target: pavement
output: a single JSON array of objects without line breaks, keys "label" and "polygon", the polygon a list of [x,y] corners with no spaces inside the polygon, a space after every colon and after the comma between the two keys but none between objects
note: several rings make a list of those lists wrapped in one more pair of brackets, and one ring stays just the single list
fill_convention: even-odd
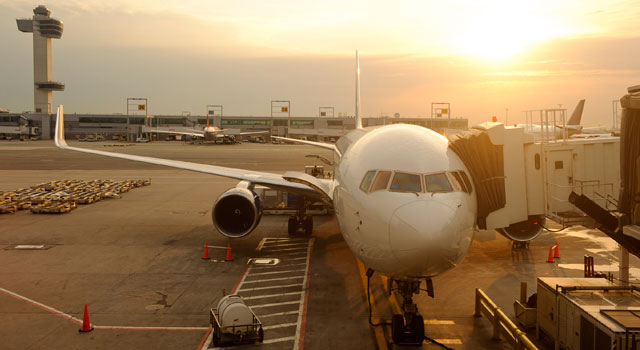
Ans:
[{"label": "pavement", "polygon": [[[221,177],[57,149],[50,141],[1,141],[0,146],[0,192],[60,179],[151,179],[151,186],[134,189],[118,199],[107,199],[61,215],[33,214],[27,211],[0,216],[0,337],[3,349],[142,349],[199,349],[212,347],[209,314],[224,293],[236,292],[245,297],[266,328],[264,344],[240,347],[267,349],[392,349],[388,326],[370,326],[365,271],[342,238],[334,216],[315,216],[313,237],[288,237],[286,216],[265,215],[257,229],[246,237],[230,240],[219,234],[211,223],[211,207],[217,197],[238,182]],[[520,282],[528,282],[528,296],[535,292],[537,276],[581,277],[584,254],[595,256],[596,271],[617,271],[617,244],[597,231],[574,227],[559,233],[545,232],[526,249],[513,250],[509,241],[493,231],[478,231],[467,257],[458,267],[434,279],[435,299],[422,293],[414,298],[425,320],[426,335],[454,349],[511,349],[509,342],[491,340],[493,325],[485,318],[474,318],[475,288],[481,288],[514,320],[513,303],[520,296]],[[85,144],[69,142],[75,146],[277,173],[314,164],[307,153],[331,157],[330,152],[309,146],[261,144],[219,145],[188,145],[178,142],[160,142],[124,147],[104,147],[105,142]],[[398,301],[386,291],[385,277],[375,273],[371,280],[372,323],[389,321]],[[89,333],[78,333],[86,304],[95,330]],[[558,241],[562,258],[546,263],[548,248]],[[246,264],[252,258],[280,259],[277,266]],[[640,278],[640,261],[631,256],[631,279]],[[43,249],[12,249],[17,245],[44,245]],[[209,260],[202,259],[204,244],[209,244]],[[226,248],[230,244],[233,261],[226,261]],[[544,349],[550,344],[535,340],[535,331],[528,334]],[[425,343],[420,349],[438,349],[435,345]]]}]

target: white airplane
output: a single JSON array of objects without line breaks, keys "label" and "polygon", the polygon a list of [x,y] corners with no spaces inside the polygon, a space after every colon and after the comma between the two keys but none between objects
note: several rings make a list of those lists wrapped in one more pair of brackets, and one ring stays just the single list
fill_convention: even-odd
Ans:
[{"label": "white airplane", "polygon": [[183,135],[201,139],[205,141],[213,141],[215,142],[220,141],[224,143],[236,143],[236,136],[243,136],[265,134],[269,131],[241,132],[236,129],[225,129],[209,125],[209,119],[207,115],[207,123],[203,130],[174,131],[170,130],[163,130],[153,129],[152,133],[159,133],[175,135]]},{"label": "white airplane", "polygon": [[[232,178],[240,180],[237,186],[226,191],[216,201],[212,210],[213,223],[220,233],[229,238],[243,237],[256,229],[262,214],[259,198],[253,190],[256,184],[300,194],[300,203],[310,200],[322,199],[333,204],[342,235],[355,255],[369,268],[367,276],[377,271],[387,276],[396,286],[403,300],[403,314],[392,317],[392,332],[394,343],[421,344],[425,336],[423,319],[412,299],[413,295],[419,293],[421,281],[426,279],[427,293],[433,297],[433,287],[431,278],[453,268],[462,261],[471,244],[476,222],[476,194],[470,181],[469,172],[458,155],[449,148],[447,139],[433,131],[419,126],[398,124],[362,129],[360,108],[358,55],[356,51],[356,129],[341,137],[335,145],[310,141],[290,140],[332,150],[336,157],[334,179],[319,179],[300,172],[287,172],[281,175],[186,162],[72,147],[65,142],[63,106],[59,106],[55,134],[55,145],[64,149],[167,166]],[[301,228],[309,235],[313,227],[312,217],[305,215],[303,203],[295,216],[289,218],[289,234]]]},{"label": "white airplane", "polygon": [[563,138],[566,131],[566,137],[570,137],[583,131],[583,128],[580,124],[585,102],[583,98],[578,103],[566,125],[552,125],[528,124],[518,124],[515,126],[524,128],[526,133],[532,134],[536,140],[541,139],[545,137],[544,133],[546,132],[548,138],[559,139]]}]

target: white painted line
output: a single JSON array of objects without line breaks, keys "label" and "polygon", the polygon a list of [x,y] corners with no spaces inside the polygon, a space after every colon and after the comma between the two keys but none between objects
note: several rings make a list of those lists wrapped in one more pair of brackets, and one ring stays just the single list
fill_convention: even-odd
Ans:
[{"label": "white painted line", "polygon": [[260,251],[265,243],[266,243],[267,238],[263,238],[259,243],[256,249],[256,251]]},{"label": "white painted line", "polygon": [[294,337],[296,336],[292,336],[288,337],[278,338],[265,340],[261,343],[263,344],[267,344],[281,342],[293,340],[297,339]]},{"label": "white painted line", "polygon": [[[291,248],[275,249],[263,248],[263,251],[266,251],[270,253],[282,251],[299,251],[303,252],[306,250],[303,246],[303,248]],[[268,251],[266,250],[269,249]]]},{"label": "white painted line", "polygon": [[276,237],[267,237],[269,238],[264,238],[268,241],[304,241],[308,242],[309,240],[310,239],[302,238],[294,238]]},{"label": "white painted line", "polygon": [[271,269],[279,267],[301,266],[303,266],[307,264],[305,263],[295,263],[293,264],[280,264],[276,265],[260,266],[252,266],[254,270],[255,269]]},{"label": "white painted line", "polygon": [[300,312],[298,310],[294,310],[294,311],[281,312],[269,314],[267,314],[259,316],[260,319],[272,317],[281,316],[283,316],[297,314]]},{"label": "white painted line", "polygon": [[258,280],[244,281],[244,284],[253,283],[269,282],[274,281],[287,280],[292,279],[303,278],[306,276],[295,276],[291,277],[274,278],[270,279],[262,279]]},{"label": "white painted line", "polygon": [[424,320],[424,324],[427,325],[453,325],[456,323],[452,320],[442,320],[433,319],[429,320]]},{"label": "white painted line", "polygon": [[298,284],[278,285],[263,287],[259,287],[243,289],[236,290],[236,292],[248,292],[260,290],[271,289],[281,288],[298,287],[303,285],[305,283],[296,283]]},{"label": "white painted line", "polygon": [[311,255],[312,250],[315,239],[314,237],[309,240],[309,244],[307,248],[307,256],[305,272],[304,285],[302,289],[303,290],[299,306],[299,311],[296,330],[295,340],[293,349],[297,350],[301,348],[300,340],[301,336],[301,329],[303,317],[306,317],[305,312],[306,299],[309,279],[309,266]]},{"label": "white painted line", "polygon": [[[257,308],[263,308],[268,307],[285,305],[298,304],[301,302],[299,301],[290,301],[288,302],[271,303],[267,304],[247,305],[252,309]],[[263,317],[265,316],[260,316]]]},{"label": "white painted line", "polygon": [[297,323],[286,323],[284,324],[278,324],[270,326],[263,326],[263,330],[274,329],[278,328],[282,328],[294,326],[297,326]]},{"label": "white painted line", "polygon": [[306,247],[309,244],[305,242],[306,243],[275,243],[271,245],[269,245],[263,246],[263,249],[281,247],[302,246]]},{"label": "white painted line", "polygon": [[278,271],[267,272],[251,273],[251,276],[262,275],[275,274],[290,273],[294,272],[298,272],[307,271],[304,269],[298,269],[294,270]]},{"label": "white painted line", "polygon": [[304,291],[300,291],[296,292],[292,292],[276,294],[265,295],[249,296],[242,296],[243,299],[246,300],[261,299],[266,298],[270,298],[286,296],[295,295],[300,295],[304,293]]},{"label": "white painted line", "polygon": [[69,320],[77,324],[82,325],[83,321],[61,311],[43,304],[13,292],[3,288],[0,288],[0,291],[17,299],[25,301],[33,305],[50,312],[56,315]]},{"label": "white painted line", "polygon": [[462,344],[462,340],[457,338],[452,338],[454,339],[433,339],[436,341],[442,344],[449,344],[456,345],[460,345]]},{"label": "white painted line", "polygon": [[301,252],[286,253],[274,255],[261,256],[261,258],[282,258],[286,256],[305,255],[306,257],[306,252],[301,251]]},{"label": "white painted line", "polygon": [[13,249],[25,249],[29,250],[34,249],[43,249],[44,247],[44,245],[17,245],[13,247],[15,248]]},{"label": "white painted line", "polygon": [[117,330],[155,330],[166,331],[170,330],[183,331],[199,331],[206,330],[210,329],[207,327],[160,327],[152,326],[148,327],[140,326],[101,326],[93,325],[94,329]]}]

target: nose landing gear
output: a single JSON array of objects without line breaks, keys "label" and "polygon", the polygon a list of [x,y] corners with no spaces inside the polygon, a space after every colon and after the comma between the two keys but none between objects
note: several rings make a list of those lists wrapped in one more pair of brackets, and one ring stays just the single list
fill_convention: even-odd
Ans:
[{"label": "nose landing gear", "polygon": [[[412,296],[419,293],[420,289],[420,281],[406,281],[394,280],[403,299],[402,308],[402,314],[394,314],[392,318],[392,339],[395,344],[404,345],[421,345],[425,339],[424,326],[424,320],[418,310],[417,305],[413,303]],[[427,285],[432,285],[429,278]],[[432,295],[432,288],[429,294]]]}]

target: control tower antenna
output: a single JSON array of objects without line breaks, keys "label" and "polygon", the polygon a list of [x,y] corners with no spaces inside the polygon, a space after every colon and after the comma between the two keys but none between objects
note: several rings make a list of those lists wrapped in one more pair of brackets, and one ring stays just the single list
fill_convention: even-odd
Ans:
[{"label": "control tower antenna", "polygon": [[[50,11],[43,5],[39,5],[33,10],[34,14],[33,19],[25,18],[16,19],[19,32],[33,33],[33,51],[34,73],[34,112],[38,114],[46,114],[48,115],[52,113],[52,90],[60,91],[64,90],[65,85],[61,82],[52,81],[52,53],[51,38],[60,39],[63,32],[63,21],[50,17]],[[42,134],[46,139],[50,134],[48,116],[43,119],[43,125]]]}]

